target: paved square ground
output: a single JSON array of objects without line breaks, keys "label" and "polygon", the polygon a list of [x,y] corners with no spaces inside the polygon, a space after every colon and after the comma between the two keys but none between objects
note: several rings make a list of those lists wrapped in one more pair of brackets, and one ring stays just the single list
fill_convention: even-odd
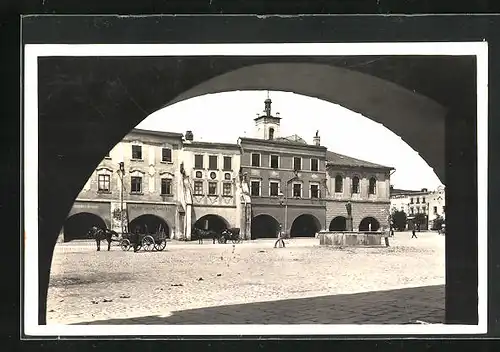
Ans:
[{"label": "paved square ground", "polygon": [[405,323],[411,321],[444,322],[445,238],[433,232],[417,234],[419,239],[411,239],[411,233],[397,233],[390,240],[390,248],[336,248],[319,246],[319,239],[289,239],[286,248],[273,249],[273,240],[257,240],[235,245],[189,242],[169,242],[164,252],[125,252],[113,245],[111,251],[96,251],[95,243],[75,241],[55,246],[48,300],[48,324],[96,324],[208,324],[247,323],[251,324],[318,323]]}]

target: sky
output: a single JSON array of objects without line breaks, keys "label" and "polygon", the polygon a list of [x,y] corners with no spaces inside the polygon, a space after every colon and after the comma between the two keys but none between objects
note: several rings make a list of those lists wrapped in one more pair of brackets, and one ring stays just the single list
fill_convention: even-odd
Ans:
[{"label": "sky", "polygon": [[[397,170],[391,175],[391,183],[397,188],[418,190],[422,188],[435,189],[442,184],[432,169],[417,152],[408,145],[397,135],[382,125],[339,105],[314,98],[288,92],[270,91],[269,96],[272,101],[272,114],[281,117],[281,136],[298,135],[310,144],[317,129],[321,138],[321,145],[326,146],[330,151],[394,168]],[[150,115],[135,128],[184,133],[188,130],[193,131],[194,139],[199,141],[237,143],[238,137],[255,137],[254,118],[263,113],[267,91],[235,91],[205,95],[182,101],[157,111]]]}]

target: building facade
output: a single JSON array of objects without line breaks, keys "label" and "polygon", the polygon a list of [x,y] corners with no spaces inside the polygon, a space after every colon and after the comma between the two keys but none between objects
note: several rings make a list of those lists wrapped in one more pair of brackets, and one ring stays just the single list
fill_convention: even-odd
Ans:
[{"label": "building facade", "polygon": [[94,225],[110,228],[117,232],[138,230],[144,233],[164,229],[171,239],[190,239],[194,227],[219,231],[224,228],[237,227],[245,239],[276,237],[280,226],[292,237],[314,237],[320,230],[345,230],[346,204],[351,201],[354,230],[375,231],[386,225],[390,209],[389,182],[392,168],[367,162],[331,152],[321,145],[318,131],[310,144],[297,135],[281,137],[280,132],[281,118],[271,114],[271,99],[265,101],[265,113],[255,119],[254,137],[240,137],[235,144],[196,141],[190,130],[184,134],[134,129],[102,160],[79,194],[61,232],[61,239],[67,241],[78,238],[85,238],[89,228]]},{"label": "building facade", "polygon": [[435,190],[431,191],[425,188],[418,190],[391,189],[391,212],[398,211],[404,211],[407,216],[409,229],[413,226],[413,221],[417,214],[424,214],[426,218],[426,223],[424,226],[425,229],[432,228],[436,219],[440,217],[445,219],[446,206],[445,195],[445,187],[439,187]]}]

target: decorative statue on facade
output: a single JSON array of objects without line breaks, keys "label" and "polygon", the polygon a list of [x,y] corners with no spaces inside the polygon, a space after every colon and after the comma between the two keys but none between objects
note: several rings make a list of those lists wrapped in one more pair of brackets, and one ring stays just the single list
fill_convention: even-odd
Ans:
[{"label": "decorative statue on facade", "polygon": [[315,136],[315,137],[319,137],[319,130],[317,130]]},{"label": "decorative statue on facade", "polygon": [[347,211],[348,217],[352,217],[352,206],[350,202],[351,201],[348,201],[345,206]]},{"label": "decorative statue on facade", "polygon": [[349,231],[353,231],[353,226],[352,209],[352,205],[350,201],[348,201],[345,206],[348,214],[346,221],[346,230]]}]

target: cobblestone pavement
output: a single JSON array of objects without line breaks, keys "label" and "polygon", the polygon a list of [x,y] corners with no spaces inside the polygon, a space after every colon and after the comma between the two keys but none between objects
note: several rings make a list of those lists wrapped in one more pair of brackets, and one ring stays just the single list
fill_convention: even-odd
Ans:
[{"label": "cobblestone pavement", "polygon": [[54,253],[48,302],[48,324],[96,323],[101,324],[205,324],[250,323],[256,324],[311,323],[404,323],[417,320],[434,323],[444,322],[444,294],[445,272],[444,237],[433,232],[417,234],[419,239],[410,239],[412,233],[396,233],[389,248],[344,248],[319,247],[319,239],[290,239],[286,248],[273,249],[273,240],[257,240],[234,245],[170,242],[163,252],[125,252],[115,245],[111,251],[96,252],[94,242],[74,242],[57,245]]}]

